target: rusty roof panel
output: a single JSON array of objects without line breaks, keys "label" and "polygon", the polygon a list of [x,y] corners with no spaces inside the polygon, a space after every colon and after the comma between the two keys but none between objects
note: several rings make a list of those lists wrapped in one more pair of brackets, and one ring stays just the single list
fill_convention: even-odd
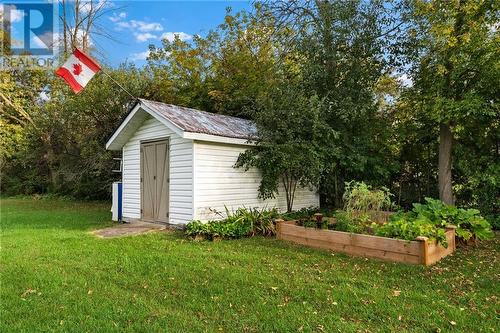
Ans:
[{"label": "rusty roof panel", "polygon": [[182,129],[187,132],[200,133],[220,136],[232,138],[247,139],[255,139],[257,135],[257,131],[254,122],[245,119],[229,116],[212,113],[184,107],[168,104],[143,99],[139,99],[142,104],[158,113]]}]

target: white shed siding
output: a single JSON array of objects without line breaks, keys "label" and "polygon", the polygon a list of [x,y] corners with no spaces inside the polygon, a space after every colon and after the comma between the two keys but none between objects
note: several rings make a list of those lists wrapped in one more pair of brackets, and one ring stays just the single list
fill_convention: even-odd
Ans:
[{"label": "white shed siding", "polygon": [[[223,212],[226,205],[231,211],[239,207],[264,207],[271,208],[275,207],[286,212],[286,198],[284,188],[280,184],[279,195],[274,199],[262,200],[258,198],[258,189],[261,177],[257,169],[245,171],[233,167],[240,153],[249,148],[237,145],[227,145],[216,143],[194,141],[194,168],[195,172],[194,191],[194,213],[195,219],[204,220],[218,218],[210,209]],[[294,203],[294,210],[312,206],[319,206],[319,195],[314,191],[303,188],[297,188]]]},{"label": "white shed siding", "polygon": [[157,120],[149,116],[123,147],[123,171],[122,175],[123,181],[123,216],[127,219],[140,219],[141,215],[140,210],[140,145],[141,141],[163,138],[169,138],[170,142],[170,208],[169,206],[170,217],[169,222],[176,224],[189,222],[193,217],[192,205],[193,197],[193,175],[192,171],[193,151],[193,141],[191,140],[182,138]]}]

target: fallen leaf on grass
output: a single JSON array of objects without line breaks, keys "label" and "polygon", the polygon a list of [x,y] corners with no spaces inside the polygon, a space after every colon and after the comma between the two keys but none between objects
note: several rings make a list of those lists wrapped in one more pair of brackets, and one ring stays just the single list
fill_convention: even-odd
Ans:
[{"label": "fallen leaf on grass", "polygon": [[393,294],[391,294],[395,297],[400,296],[401,292],[400,290],[393,290]]},{"label": "fallen leaf on grass", "polygon": [[37,292],[36,290],[32,289],[28,289],[20,296],[23,297],[24,297],[28,295],[28,294],[32,294]]}]

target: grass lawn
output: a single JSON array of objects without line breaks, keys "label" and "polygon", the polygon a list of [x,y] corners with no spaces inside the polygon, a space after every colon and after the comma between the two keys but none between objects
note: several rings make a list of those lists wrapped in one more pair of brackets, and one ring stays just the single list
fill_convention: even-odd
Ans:
[{"label": "grass lawn", "polygon": [[178,232],[162,232],[132,237],[109,239],[96,238],[88,231],[111,225],[108,205],[53,200],[2,199],[1,203],[0,332],[45,331],[80,332],[126,331],[133,332],[314,332],[375,332],[379,331],[446,332],[499,332],[500,298],[499,237],[476,248],[458,249],[456,254],[429,268],[357,258],[288,244],[274,239],[257,238],[218,242],[194,242],[187,240]]}]

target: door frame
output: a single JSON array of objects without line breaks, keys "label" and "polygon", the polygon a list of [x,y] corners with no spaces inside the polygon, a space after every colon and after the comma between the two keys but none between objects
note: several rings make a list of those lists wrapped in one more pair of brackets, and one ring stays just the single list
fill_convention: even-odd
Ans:
[{"label": "door frame", "polygon": [[[139,144],[140,148],[139,154],[140,164],[139,177],[140,175],[140,217],[141,221],[144,221],[158,223],[169,223],[170,219],[170,137],[166,136],[168,137],[163,137],[151,139],[140,140]],[[143,145],[147,144],[156,143],[160,143],[164,141],[167,145],[166,162],[168,168],[167,189],[167,222],[163,221],[155,220],[144,220],[143,215],[143,183],[143,173],[144,169],[143,162]]]}]

